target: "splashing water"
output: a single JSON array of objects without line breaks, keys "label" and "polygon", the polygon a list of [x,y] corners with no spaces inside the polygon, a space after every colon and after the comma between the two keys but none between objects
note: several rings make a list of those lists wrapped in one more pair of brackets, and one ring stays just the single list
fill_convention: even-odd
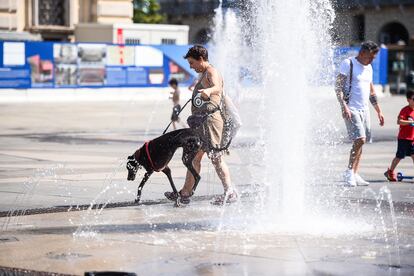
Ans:
[{"label": "splashing water", "polygon": [[239,17],[234,11],[218,9],[215,19],[216,27],[211,50],[214,62],[221,71],[227,84],[226,88],[232,96],[244,93],[240,90],[241,72],[247,68],[257,81],[258,93],[262,98],[260,106],[256,106],[261,128],[261,147],[259,155],[263,156],[262,167],[262,183],[266,191],[267,199],[265,203],[270,211],[278,210],[290,217],[301,217],[304,206],[305,185],[309,172],[308,156],[312,153],[310,142],[311,130],[309,126],[313,108],[310,104],[310,96],[317,86],[326,81],[322,76],[331,76],[332,66],[332,45],[329,32],[334,19],[334,11],[329,0],[307,1],[295,0],[291,1],[257,1],[250,6],[250,11],[240,12]]},{"label": "splashing water", "polygon": [[[118,166],[114,168],[112,172],[106,176],[106,178],[103,182],[101,190],[92,201],[86,211],[82,216],[77,229],[73,234],[73,238],[98,238],[98,234],[91,229],[91,225],[104,223],[101,216],[103,211],[108,204],[116,201],[115,197],[124,194],[128,194],[135,197],[135,194],[120,183],[114,181],[115,175],[116,175],[125,168],[125,160],[119,158],[118,162]],[[104,202],[101,206],[97,207],[99,202]]]},{"label": "splashing water", "polygon": [[[24,182],[22,186],[22,190],[15,198],[12,205],[14,209],[8,211],[7,219],[3,223],[3,224],[0,228],[0,230],[6,231],[10,226],[15,225],[19,225],[21,221],[24,217],[27,210],[31,204],[40,204],[36,202],[34,198],[39,187],[44,182],[50,182],[55,184],[59,189],[64,191],[64,193],[70,195],[70,184],[61,178],[61,174],[66,172],[71,172],[70,168],[69,170],[64,164],[59,163],[49,168],[45,168],[39,169],[34,170],[33,175]],[[66,201],[66,197],[64,200]]]},{"label": "splashing water", "polygon": [[270,198],[277,199],[270,203],[270,209],[279,208],[286,216],[299,217],[303,214],[305,186],[308,177],[307,173],[308,169],[307,156],[310,152],[309,138],[312,134],[308,126],[313,112],[310,100],[311,94],[320,80],[321,73],[319,68],[323,68],[323,63],[329,63],[332,56],[329,52],[331,48],[329,30],[333,20],[334,13],[329,1],[300,1],[296,0],[287,2],[275,1],[261,1],[257,8],[262,16],[258,17],[258,40],[261,45],[260,52],[264,103],[263,110],[267,117],[263,123],[265,151],[264,153],[266,168],[265,182],[269,189]]},{"label": "splashing water", "polygon": [[241,38],[242,36],[240,27],[242,23],[234,10],[229,9],[223,10],[220,2],[220,6],[216,10],[216,14],[214,20],[214,26],[215,26],[212,39],[213,42],[210,48],[211,58],[214,64],[223,75],[225,83],[225,92],[236,101],[241,95],[240,90],[239,76],[242,64],[240,60],[243,55],[244,49]]},{"label": "splashing water", "polygon": [[[258,182],[258,200],[254,199],[246,214],[244,224],[238,217],[233,221],[227,217],[226,223],[220,224],[219,229],[231,228],[235,225],[246,225],[245,232],[276,233],[285,233],[295,235],[321,235],[334,237],[343,235],[362,236],[366,234],[372,235],[380,224],[383,241],[397,252],[394,261],[391,253],[388,249],[389,264],[399,263],[399,251],[398,230],[390,192],[382,189],[379,195],[373,195],[380,203],[386,198],[390,204],[391,228],[386,225],[386,216],[378,205],[374,214],[374,222],[368,214],[353,213],[355,206],[351,206],[349,210],[344,210],[343,202],[336,202],[331,188],[334,170],[330,160],[334,154],[338,139],[338,129],[330,117],[330,107],[321,106],[323,101],[319,101],[317,92],[321,87],[332,83],[332,77],[334,72],[333,51],[334,46],[330,35],[335,15],[333,7],[329,0],[304,0],[278,1],[251,1],[247,10],[235,11],[219,7],[216,11],[215,22],[216,26],[210,51],[213,63],[223,75],[226,84],[225,89],[231,97],[238,99],[249,93],[260,99],[253,107],[256,111],[258,123],[261,127],[259,132],[260,140],[256,142],[251,155],[261,156],[259,173],[252,174],[252,178]],[[244,70],[249,72],[254,81],[253,88],[246,89],[245,83],[241,84]],[[320,205],[322,210],[316,210],[315,205]]]}]

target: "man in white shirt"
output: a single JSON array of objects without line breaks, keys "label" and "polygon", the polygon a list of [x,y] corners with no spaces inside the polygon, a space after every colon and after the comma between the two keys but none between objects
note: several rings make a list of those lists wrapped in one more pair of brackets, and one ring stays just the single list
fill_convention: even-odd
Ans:
[{"label": "man in white shirt", "polygon": [[377,113],[380,125],[384,126],[384,117],[379,106],[373,84],[373,72],[371,64],[379,51],[378,45],[370,40],[362,44],[357,57],[346,59],[342,61],[336,81],[335,89],[341,108],[343,117],[345,121],[349,137],[353,142],[352,148],[350,154],[348,168],[345,172],[344,177],[346,186],[369,185],[358,173],[359,165],[362,153],[362,148],[365,142],[370,140],[371,131],[370,127],[369,106],[370,101]]}]

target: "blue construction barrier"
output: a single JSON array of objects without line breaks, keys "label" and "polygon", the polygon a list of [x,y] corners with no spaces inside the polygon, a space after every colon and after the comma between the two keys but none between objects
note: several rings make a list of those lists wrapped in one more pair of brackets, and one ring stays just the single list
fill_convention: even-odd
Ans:
[{"label": "blue construction barrier", "polygon": [[[0,88],[70,88],[91,87],[95,88],[104,87],[168,87],[168,80],[173,77],[177,79],[181,85],[190,85],[197,76],[183,57],[188,50],[189,45],[123,45],[100,43],[69,43],[47,42],[11,42],[1,41],[0,46]],[[374,73],[374,84],[387,84],[387,70],[388,52],[386,48],[382,48],[372,65]],[[348,57],[357,55],[359,48],[355,47],[346,47],[334,49],[334,62],[337,69],[341,60]],[[324,80],[335,79],[324,76]],[[258,76],[250,76],[253,80]],[[250,77],[247,72],[245,78]]]},{"label": "blue construction barrier", "polygon": [[174,77],[183,85],[188,85],[192,83],[197,75],[189,66],[187,62],[183,57],[188,50],[188,46],[166,45],[153,46],[147,45],[122,45],[99,43],[66,43],[44,42],[8,42],[2,41],[0,45],[0,88],[70,88],[91,87],[95,88],[104,87],[166,87],[170,78]]},{"label": "blue construction barrier", "polygon": [[[373,83],[376,84],[384,85],[388,83],[388,49],[382,47],[379,52],[377,56],[374,60],[372,64],[373,70]],[[341,61],[347,58],[352,57],[356,57],[359,51],[359,47],[343,47],[339,48],[336,48],[334,52],[334,58],[335,68],[338,69]]]}]

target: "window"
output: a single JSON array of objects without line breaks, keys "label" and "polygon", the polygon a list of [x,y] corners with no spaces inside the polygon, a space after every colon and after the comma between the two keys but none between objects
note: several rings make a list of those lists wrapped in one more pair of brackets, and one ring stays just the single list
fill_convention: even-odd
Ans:
[{"label": "window", "polygon": [[162,40],[161,38],[161,44],[167,44],[172,45],[176,44],[176,39],[167,38],[163,38]]},{"label": "window", "polygon": [[125,40],[125,44],[140,44],[140,39],[138,38],[126,38]]},{"label": "window", "polygon": [[365,19],[364,15],[360,14],[362,15],[357,15],[353,17],[353,33],[354,33],[353,37],[355,41],[360,41],[360,42],[365,40]]},{"label": "window", "polygon": [[400,44],[405,43],[405,45],[407,45],[409,41],[409,34],[405,26],[397,22],[392,22],[387,24],[380,29],[379,39],[380,43],[389,44]]},{"label": "window", "polygon": [[69,4],[68,0],[33,0],[34,24],[35,25],[42,25],[63,26],[68,26],[69,10]]}]

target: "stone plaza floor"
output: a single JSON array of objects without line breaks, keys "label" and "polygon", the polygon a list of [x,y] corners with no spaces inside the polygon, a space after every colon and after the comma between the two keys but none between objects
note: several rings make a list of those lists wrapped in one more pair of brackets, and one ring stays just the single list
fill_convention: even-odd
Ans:
[{"label": "stone plaza floor", "polygon": [[[333,156],[316,158],[330,162],[322,165],[318,173],[321,180],[318,186],[311,189],[303,215],[297,216],[288,211],[278,213],[256,177],[262,165],[254,154],[259,130],[256,113],[257,99],[247,97],[241,101],[240,109],[244,124],[226,160],[230,168],[233,182],[242,196],[237,203],[227,206],[215,206],[210,204],[211,197],[224,192],[211,164],[204,158],[202,165],[202,180],[190,205],[176,209],[162,194],[171,189],[163,173],[154,174],[144,188],[141,205],[134,204],[139,178],[133,182],[126,181],[125,158],[146,141],[160,135],[168,123],[171,110],[168,91],[108,92],[86,92],[82,95],[62,91],[62,96],[52,95],[60,90],[48,93],[37,92],[32,95],[28,92],[0,91],[0,183],[0,275],[82,275],[86,272],[129,272],[141,275],[414,275],[414,180],[390,183],[385,180],[383,174],[395,154],[397,133],[396,116],[406,102],[403,96],[382,97],[380,101],[386,118],[386,126],[380,129],[372,113],[373,142],[365,145],[360,174],[371,183],[368,187],[343,188],[340,177],[346,165],[350,143],[339,143],[332,148]],[[176,186],[180,188],[184,181],[185,171],[179,150],[172,160],[171,167]],[[414,175],[412,160],[405,159],[399,166],[399,170],[409,175]],[[335,110],[337,104],[334,97],[324,95],[320,100]],[[345,131],[338,111],[330,117],[339,122],[338,133]],[[89,206],[94,207],[81,211],[72,211]],[[189,111],[188,107],[181,117],[186,118]]]}]

